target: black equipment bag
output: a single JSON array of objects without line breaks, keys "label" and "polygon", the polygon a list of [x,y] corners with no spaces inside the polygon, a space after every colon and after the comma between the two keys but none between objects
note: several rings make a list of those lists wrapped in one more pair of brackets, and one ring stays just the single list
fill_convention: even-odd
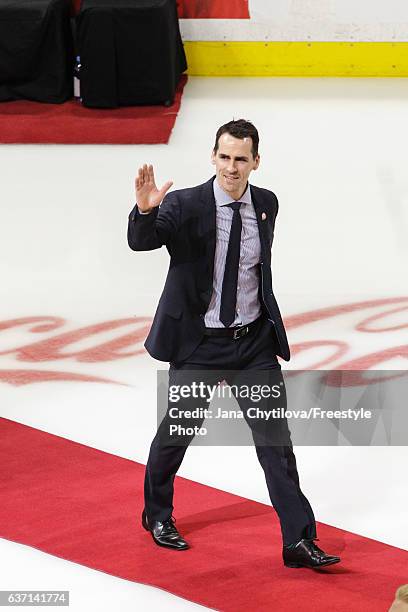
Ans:
[{"label": "black equipment bag", "polygon": [[110,108],[143,104],[172,104],[180,76],[187,68],[186,60],[178,23],[177,9],[175,0],[82,0],[81,8],[76,19],[77,51],[80,56],[80,82],[82,103],[87,107]]},{"label": "black equipment bag", "polygon": [[74,63],[72,35],[70,17],[71,0],[0,0],[0,101],[24,99],[53,103],[62,103],[73,96],[73,67]]}]

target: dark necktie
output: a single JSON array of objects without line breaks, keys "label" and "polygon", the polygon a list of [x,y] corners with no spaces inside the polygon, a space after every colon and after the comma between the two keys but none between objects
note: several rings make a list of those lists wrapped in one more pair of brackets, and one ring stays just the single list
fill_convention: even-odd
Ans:
[{"label": "dark necktie", "polygon": [[233,215],[226,258],[222,289],[220,311],[220,320],[227,328],[231,325],[235,318],[238,273],[240,252],[242,222],[239,210],[242,202],[233,202],[227,205],[233,209]]}]

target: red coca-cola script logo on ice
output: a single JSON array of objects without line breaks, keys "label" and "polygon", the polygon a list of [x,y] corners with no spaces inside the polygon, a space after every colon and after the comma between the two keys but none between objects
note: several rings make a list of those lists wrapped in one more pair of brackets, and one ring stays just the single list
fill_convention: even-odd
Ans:
[{"label": "red coca-cola script logo on ice", "polygon": [[[70,323],[63,318],[51,316],[28,316],[0,321],[0,358],[15,361],[16,367],[0,368],[0,382],[17,386],[48,381],[97,382],[102,383],[127,384],[104,376],[93,375],[89,372],[75,372],[63,367],[55,367],[56,363],[66,361],[88,364],[98,364],[142,356],[145,352],[143,344],[150,328],[151,317],[131,317],[95,323],[69,331],[60,331]],[[408,345],[395,341],[400,340],[401,330],[408,328],[408,323],[401,321],[401,314],[408,309],[408,297],[397,297],[336,305],[290,316],[284,321],[289,337],[303,333],[306,339],[299,341],[291,341],[292,363],[296,363],[298,356],[310,354],[314,356],[308,364],[302,364],[302,369],[363,370],[381,368],[383,364],[395,358],[408,358]],[[367,353],[358,349],[368,344],[360,341],[367,334],[383,335],[382,347]],[[13,344],[14,337],[26,336],[29,341],[18,345]],[[42,364],[42,368],[18,367],[19,363],[32,364]],[[337,337],[324,337],[328,328],[323,322],[330,320],[329,334]],[[53,369],[43,367],[47,362],[53,362]],[[107,340],[101,337],[108,334],[115,336]],[[319,359],[315,360],[316,351],[321,353]]]}]

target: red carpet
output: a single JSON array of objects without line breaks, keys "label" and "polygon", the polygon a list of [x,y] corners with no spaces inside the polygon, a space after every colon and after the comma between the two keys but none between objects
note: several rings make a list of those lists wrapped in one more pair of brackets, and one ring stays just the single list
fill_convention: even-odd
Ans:
[{"label": "red carpet", "polygon": [[0,419],[1,500],[0,511],[0,537],[29,545],[56,556],[129,580],[157,586],[190,600],[218,610],[236,612],[254,610],[258,612],[275,610],[280,612],[311,611],[383,612],[388,609],[397,587],[408,580],[408,552],[323,524],[319,525],[320,544],[331,552],[342,556],[342,563],[320,571],[286,568],[281,564],[279,527],[273,510],[268,506],[181,478],[176,478],[176,524],[192,545],[189,551],[175,552],[157,547],[140,525],[144,466],[5,419]]},{"label": "red carpet", "polygon": [[0,103],[0,142],[8,144],[15,143],[92,144],[160,144],[167,143],[174,125],[180,106],[184,86],[187,81],[187,76],[183,75],[180,80],[173,105],[168,108],[162,105],[152,106],[134,106],[115,109],[90,109],[84,107],[74,99],[62,104],[47,104],[22,100]]}]

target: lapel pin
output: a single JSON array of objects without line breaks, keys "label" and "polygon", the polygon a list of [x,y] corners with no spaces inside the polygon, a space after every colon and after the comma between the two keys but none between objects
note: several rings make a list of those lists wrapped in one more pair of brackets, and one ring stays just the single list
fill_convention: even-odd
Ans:
[{"label": "lapel pin", "polygon": [[261,216],[261,218],[263,221],[266,220],[267,216],[265,212],[263,212]]}]

